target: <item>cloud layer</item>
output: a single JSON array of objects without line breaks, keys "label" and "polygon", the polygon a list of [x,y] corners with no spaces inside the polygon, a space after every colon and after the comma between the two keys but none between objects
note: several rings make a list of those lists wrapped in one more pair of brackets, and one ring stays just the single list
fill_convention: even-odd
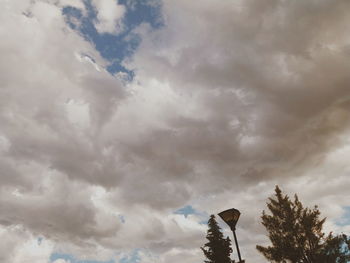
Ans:
[{"label": "cloud layer", "polygon": [[[205,241],[205,216],[234,206],[242,211],[238,232],[244,258],[253,262],[265,262],[255,251],[255,244],[267,242],[258,219],[267,198],[277,183],[290,194],[297,192],[307,205],[319,204],[322,212],[328,217],[327,230],[349,231],[349,226],[336,224],[348,205],[349,169],[347,158],[350,153],[349,135],[350,78],[348,73],[350,39],[347,33],[349,3],[345,0],[299,1],[268,0],[220,1],[180,1],[164,0],[161,4],[165,26],[156,30],[143,23],[131,33],[140,35],[141,44],[132,56],[123,61],[123,65],[134,72],[134,78],[130,83],[105,71],[108,64],[99,54],[94,45],[68,26],[61,7],[72,5],[71,1],[13,1],[5,1],[0,21],[1,50],[0,127],[0,234],[6,245],[0,248],[0,262],[23,262],[24,257],[36,262],[47,262],[51,252],[60,251],[102,260],[119,259],[138,248],[141,262],[192,262],[204,259],[199,248]],[[122,20],[127,8],[113,1],[91,1],[97,13],[96,28],[100,33],[118,33],[123,27]],[[173,211],[190,204],[198,213],[186,217]],[[73,1],[74,7],[86,12],[84,2]],[[42,245],[37,245],[38,236],[43,237]]]}]

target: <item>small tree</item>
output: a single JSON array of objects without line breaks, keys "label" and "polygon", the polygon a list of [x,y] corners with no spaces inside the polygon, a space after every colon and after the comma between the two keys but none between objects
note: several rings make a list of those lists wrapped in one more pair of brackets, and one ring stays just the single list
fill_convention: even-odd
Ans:
[{"label": "small tree", "polygon": [[207,263],[232,263],[230,256],[232,252],[231,243],[230,239],[228,237],[225,239],[217,222],[214,215],[211,215],[208,221],[208,229],[206,238],[210,241],[208,242],[201,248],[207,260],[204,261]]},{"label": "small tree", "polygon": [[263,210],[262,223],[267,229],[272,246],[265,247],[257,245],[257,249],[271,262],[288,263],[286,262],[297,263],[344,263],[350,261],[349,240],[346,235],[333,236],[331,232],[327,237],[321,230],[326,219],[320,219],[320,212],[316,206],[312,209],[304,208],[296,194],[292,202],[287,195],[283,195],[278,186],[276,186],[274,198],[269,198],[267,206],[271,213],[271,215],[266,214]]}]

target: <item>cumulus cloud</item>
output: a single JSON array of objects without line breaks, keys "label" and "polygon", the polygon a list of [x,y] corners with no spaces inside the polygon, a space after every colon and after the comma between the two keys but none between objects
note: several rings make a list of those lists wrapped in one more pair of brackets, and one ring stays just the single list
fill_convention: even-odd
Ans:
[{"label": "cumulus cloud", "polygon": [[92,2],[96,9],[97,15],[97,20],[95,24],[96,28],[99,33],[113,33],[120,32],[123,28],[121,20],[123,17],[126,10],[125,9],[124,5],[119,5],[117,0],[93,0]]},{"label": "cumulus cloud", "polygon": [[[90,54],[102,68],[106,65],[95,49],[67,26],[62,15],[61,5],[40,1],[33,1],[27,5],[23,5],[23,1],[4,2],[5,13],[1,16],[2,29],[1,34],[1,49],[4,62],[0,64],[2,82],[0,99],[1,139],[1,206],[0,223],[7,227],[18,225],[54,240],[65,240],[76,242],[99,236],[107,237],[118,229],[119,220],[107,211],[97,211],[90,197],[95,193],[93,183],[96,170],[106,169],[97,161],[93,161],[95,152],[89,137],[95,137],[108,119],[109,112],[117,107],[119,101],[126,96],[126,92],[119,81],[104,70],[99,72],[91,63],[78,60],[76,54]],[[90,185],[79,184],[79,170],[84,178],[88,169],[92,180]],[[87,161],[85,167],[80,165],[78,159]]]},{"label": "cumulus cloud", "polygon": [[[253,1],[238,3],[225,2],[220,4],[211,2],[191,3],[184,1],[165,1],[164,6],[167,15],[168,27],[150,37],[150,33],[146,31],[144,41],[130,66],[134,66],[140,76],[156,78],[171,86],[180,97],[191,98],[192,117],[178,111],[171,112],[164,121],[170,132],[163,128],[165,139],[158,145],[167,149],[174,147],[181,157],[176,159],[192,163],[191,168],[204,166],[204,170],[216,175],[214,180],[242,177],[242,181],[252,182],[283,174],[288,175],[284,170],[288,170],[291,166],[312,165],[337,143],[334,135],[347,130],[347,89],[345,84],[348,80],[346,70],[348,62],[346,58],[348,39],[345,35],[334,37],[338,28],[344,27],[349,15],[340,11],[345,2],[329,3],[273,1],[263,4]],[[299,27],[293,22],[298,11],[305,21]],[[313,31],[309,36],[300,37],[293,42],[287,39],[309,31]],[[315,30],[313,26],[320,23],[320,18],[325,29]],[[302,10],[316,10],[307,14]],[[188,106],[184,99],[183,106]]]},{"label": "cumulus cloud", "polygon": [[[185,217],[173,212],[188,204],[201,213],[210,214],[234,206],[243,212],[238,227],[243,256],[247,261],[264,262],[255,250],[255,244],[267,242],[258,218],[275,184],[279,184],[289,194],[298,193],[306,205],[319,204],[321,211],[328,217],[327,230],[348,231],[348,227],[336,223],[344,214],[344,207],[348,206],[349,170],[347,162],[349,154],[349,48],[350,40],[346,32],[350,17],[347,11],[350,3],[341,0],[303,1],[260,0],[237,1],[162,1],[165,27],[155,30],[143,24],[133,31],[141,36],[141,45],[123,65],[135,73],[133,81],[125,83],[105,71],[106,63],[92,45],[68,27],[62,14],[62,6],[73,5],[68,1],[29,1],[5,1],[0,30],[2,61],[0,65],[1,86],[0,91],[0,225],[5,246],[0,247],[1,262],[23,262],[22,252],[31,250],[34,262],[47,262],[50,253],[57,250],[101,260],[119,259],[138,248],[142,248],[138,253],[141,262],[170,262],[203,260],[199,247],[204,243],[206,226],[196,214]],[[116,33],[121,30],[125,7],[114,1],[91,1],[97,12],[96,29],[101,33]],[[44,236],[47,246],[42,254],[37,254],[36,236]],[[73,6],[84,11],[84,2],[76,1]]]}]

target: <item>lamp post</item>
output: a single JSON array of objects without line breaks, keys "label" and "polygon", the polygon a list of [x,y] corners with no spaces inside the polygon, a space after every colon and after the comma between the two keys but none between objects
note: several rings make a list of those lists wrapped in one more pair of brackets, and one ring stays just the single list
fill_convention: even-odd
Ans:
[{"label": "lamp post", "polygon": [[234,238],[238,255],[239,261],[238,263],[242,263],[246,262],[244,260],[242,261],[239,248],[237,239],[235,231],[237,222],[240,216],[240,211],[234,208],[233,208],[221,212],[218,214],[223,220],[227,225],[229,225],[233,233]]}]

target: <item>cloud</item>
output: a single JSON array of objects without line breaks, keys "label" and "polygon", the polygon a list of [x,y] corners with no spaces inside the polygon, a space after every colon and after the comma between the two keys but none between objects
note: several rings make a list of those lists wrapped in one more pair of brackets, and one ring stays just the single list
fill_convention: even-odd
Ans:
[{"label": "cloud", "polygon": [[[164,122],[167,127],[160,147],[168,149],[174,147],[191,166],[202,164],[215,175],[216,180],[221,175],[228,179],[230,173],[240,176],[249,182],[261,180],[284,172],[280,170],[292,165],[305,163],[311,164],[336,144],[334,135],[347,130],[347,98],[346,85],[340,83],[349,81],[345,69],[348,62],[345,54],[348,41],[346,37],[334,38],[328,30],[314,32],[309,36],[309,40],[293,41],[281,45],[280,41],[288,39],[293,31],[303,34],[314,26],[322,13],[327,28],[337,28],[342,26],[348,18],[344,12],[335,17],[335,13],[344,3],[339,1],[328,14],[329,7],[326,2],[321,5],[310,3],[271,1],[265,6],[254,1],[249,1],[238,6],[230,2],[220,3],[194,3],[165,1],[164,6],[169,26],[153,34],[145,30],[143,44],[134,57],[130,66],[134,66],[140,77],[146,78],[150,76],[166,83],[177,95],[191,99],[175,102],[186,108],[190,102],[193,113],[190,117],[179,111],[172,111]],[[303,27],[292,26],[296,13],[308,8],[315,9],[319,13],[300,13],[306,21]],[[332,45],[337,46],[336,50],[330,49]],[[252,22],[250,17],[256,17]]]},{"label": "cloud", "polygon": [[97,20],[95,24],[96,29],[100,33],[112,33],[120,32],[123,27],[121,21],[126,11],[124,6],[119,4],[114,0],[93,0],[92,3],[95,6],[97,14]]},{"label": "cloud", "polygon": [[[205,227],[202,214],[212,214],[234,206],[242,212],[238,232],[243,257],[252,262],[264,261],[255,250],[255,245],[267,242],[259,218],[267,197],[271,195],[275,184],[279,184],[289,194],[298,193],[307,206],[318,204],[327,219],[326,230],[347,231],[349,227],[336,224],[348,205],[349,171],[347,162],[349,154],[349,105],[348,49],[350,40],[345,32],[349,21],[347,1],[220,1],[162,1],[164,26],[155,30],[144,24],[132,31],[140,36],[141,44],[131,57],[121,63],[134,73],[134,80],[125,83],[106,72],[107,61],[100,57],[94,45],[69,28],[62,14],[62,7],[70,4],[66,1],[32,1],[28,3],[16,0],[5,2],[0,28],[2,61],[0,65],[0,164],[1,168],[0,207],[1,232],[6,245],[2,250],[2,262],[22,262],[22,251],[32,250],[35,263],[48,258],[50,253],[58,251],[100,260],[118,259],[139,248],[140,262],[176,262],[186,256],[186,261],[203,260],[199,247],[205,242]],[[126,9],[115,1],[92,1],[97,13],[95,25],[99,33],[116,33],[123,29],[122,21]],[[49,245],[41,255],[37,255],[36,236],[42,236]],[[201,213],[184,215],[172,213],[186,206]],[[84,10],[85,6],[80,1],[74,7]]]},{"label": "cloud", "polygon": [[[0,205],[2,213],[0,220],[3,226],[9,227],[17,225],[56,241],[80,242],[85,239],[110,236],[118,229],[117,217],[105,211],[98,212],[90,197],[95,193],[94,185],[79,183],[79,172],[85,179],[86,171],[90,170],[92,182],[97,170],[104,169],[98,161],[94,161],[94,146],[89,141],[89,136],[96,136],[111,112],[126,93],[120,82],[104,70],[97,71],[94,65],[77,59],[75,54],[90,54],[102,69],[106,64],[91,44],[87,42],[69,28],[65,22],[60,5],[39,1],[33,1],[25,7],[19,0],[4,3],[4,8],[9,11],[1,17],[2,28],[1,37],[5,40],[0,43],[4,62],[0,64],[2,84],[0,98],[1,115],[1,178]],[[85,168],[78,163],[82,160],[87,161]]]},{"label": "cloud", "polygon": [[51,241],[44,241],[39,244],[36,237],[24,228],[17,226],[13,226],[5,228],[2,225],[0,228],[0,234],[1,238],[4,242],[0,248],[0,260],[3,262],[24,263],[31,262],[35,262],[42,263],[47,262],[54,245]]},{"label": "cloud", "polygon": [[82,10],[85,10],[85,6],[83,1],[79,0],[77,1],[61,0],[59,2],[59,3],[61,7],[69,6],[72,7]]},{"label": "cloud", "polygon": [[71,263],[69,259],[68,261],[63,259],[62,259],[58,259],[53,262],[54,263]]}]

